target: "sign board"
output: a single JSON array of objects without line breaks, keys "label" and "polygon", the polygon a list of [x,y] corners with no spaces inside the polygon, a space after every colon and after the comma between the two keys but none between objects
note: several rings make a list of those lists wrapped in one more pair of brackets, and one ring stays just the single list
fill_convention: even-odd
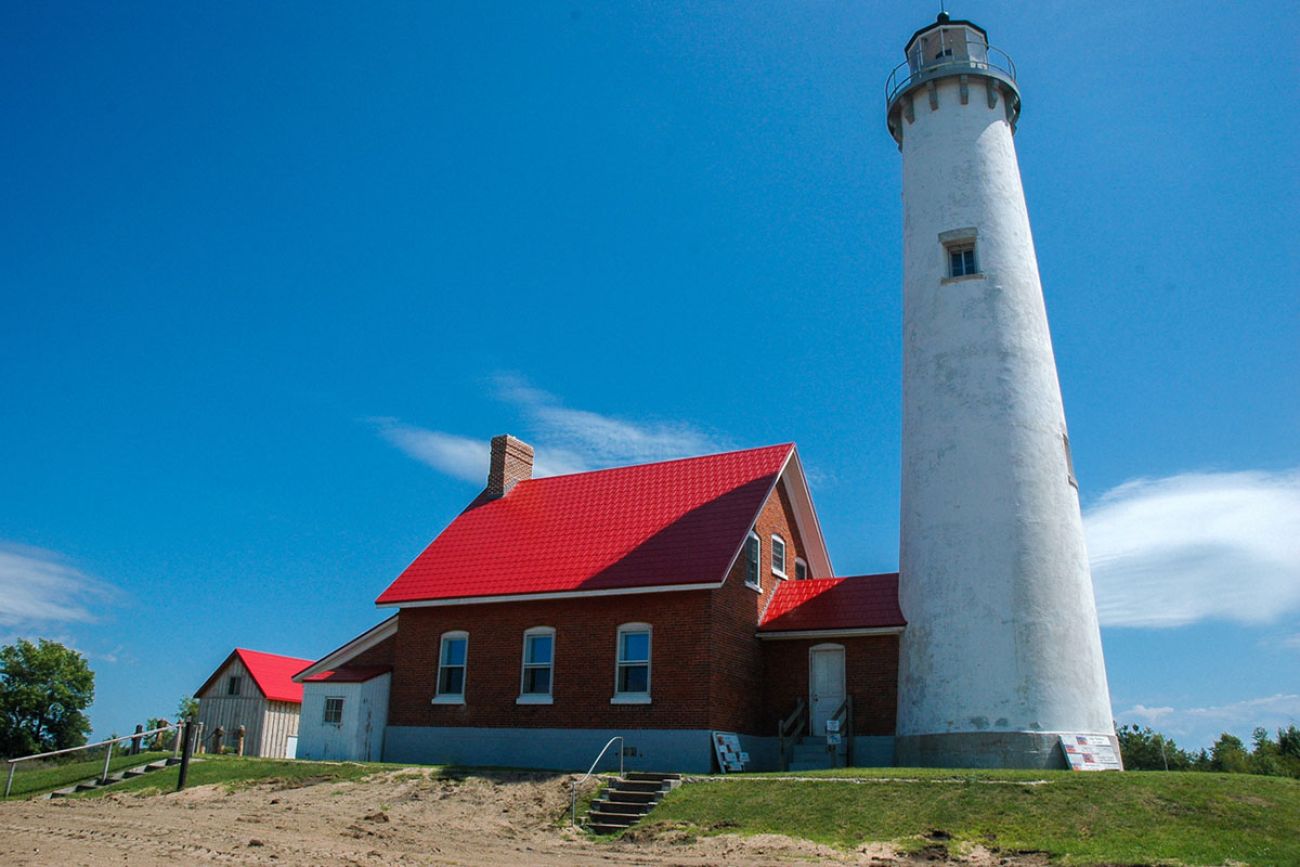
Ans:
[{"label": "sign board", "polygon": [[1122,770],[1121,762],[1109,737],[1096,735],[1060,735],[1060,742],[1071,770],[1078,771],[1091,771]]},{"label": "sign board", "polygon": [[827,744],[833,746],[838,746],[842,741],[842,736],[837,732],[831,732],[827,734]]},{"label": "sign board", "polygon": [[825,723],[825,728],[828,733],[838,733],[840,730],[840,720],[836,719],[828,719]]},{"label": "sign board", "polygon": [[743,771],[750,758],[748,753],[741,750],[738,734],[714,731],[711,736],[720,769],[723,773]]}]

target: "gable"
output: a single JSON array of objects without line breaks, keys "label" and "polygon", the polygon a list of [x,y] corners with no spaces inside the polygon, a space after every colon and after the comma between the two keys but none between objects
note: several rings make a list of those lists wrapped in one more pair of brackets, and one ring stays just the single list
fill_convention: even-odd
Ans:
[{"label": "gable", "polygon": [[[750,526],[788,465],[797,460],[792,444],[521,482],[502,498],[475,502],[438,536],[376,601],[381,606],[428,605],[542,596],[603,594],[718,587],[738,555]],[[807,490],[800,470],[792,490]],[[825,552],[817,530],[819,551]]]},{"label": "gable", "polygon": [[195,694],[201,698],[216,698],[224,696],[229,676],[244,676],[246,685],[240,697],[253,697],[259,694],[269,700],[300,704],[302,697],[302,685],[292,681],[292,675],[311,664],[310,660],[236,648],[205,682]]}]

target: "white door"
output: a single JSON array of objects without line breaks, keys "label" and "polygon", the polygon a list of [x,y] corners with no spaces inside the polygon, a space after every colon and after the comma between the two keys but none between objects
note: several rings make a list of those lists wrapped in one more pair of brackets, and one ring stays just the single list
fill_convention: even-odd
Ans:
[{"label": "white door", "polygon": [[298,743],[298,736],[288,736],[286,743],[286,758],[295,760]]},{"label": "white door", "polygon": [[845,697],[844,649],[841,645],[833,644],[815,645],[810,651],[810,697],[811,735],[820,737],[826,734],[825,723],[839,708]]}]

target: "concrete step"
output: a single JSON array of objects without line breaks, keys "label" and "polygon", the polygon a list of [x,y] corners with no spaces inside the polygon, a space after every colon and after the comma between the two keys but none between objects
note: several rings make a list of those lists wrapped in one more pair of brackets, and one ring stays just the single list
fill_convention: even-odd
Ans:
[{"label": "concrete step", "polygon": [[611,788],[623,792],[631,792],[654,793],[664,790],[664,783],[660,781],[648,781],[621,779],[611,784]]},{"label": "concrete step", "polygon": [[605,797],[623,802],[648,803],[657,802],[662,793],[657,790],[653,792],[631,791],[622,790],[611,786],[604,794]]},{"label": "concrete step", "polygon": [[681,775],[677,773],[644,772],[634,771],[625,774],[623,779],[636,782],[655,782],[662,783],[668,781],[680,781]]},{"label": "concrete step", "polygon": [[657,802],[626,802],[601,798],[593,801],[590,809],[604,812],[643,815]]},{"label": "concrete step", "polygon": [[589,823],[595,823],[628,827],[642,819],[643,814],[612,813],[599,810],[591,810],[588,815]]},{"label": "concrete step", "polygon": [[603,834],[611,834],[620,832],[626,830],[627,826],[621,825],[613,825],[600,822],[589,822],[586,827],[594,833]]}]

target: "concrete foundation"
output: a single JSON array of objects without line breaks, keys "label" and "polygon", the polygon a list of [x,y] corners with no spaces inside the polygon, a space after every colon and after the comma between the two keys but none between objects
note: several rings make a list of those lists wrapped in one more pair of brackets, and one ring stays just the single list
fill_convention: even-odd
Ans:
[{"label": "concrete foundation", "polygon": [[[623,757],[626,770],[669,771],[693,773],[711,773],[715,764],[710,730],[616,730],[592,729],[388,726],[385,734],[384,761],[586,771],[609,738],[622,735],[628,754]],[[605,771],[619,768],[616,744],[602,761],[598,770]]]},{"label": "concrete foundation", "polygon": [[[959,732],[952,733],[900,736],[895,739],[895,765],[902,767],[1068,769],[1068,764],[1059,742],[1060,733],[1020,732]],[[1113,734],[1103,733],[1108,738],[1119,756],[1119,744]]]}]

